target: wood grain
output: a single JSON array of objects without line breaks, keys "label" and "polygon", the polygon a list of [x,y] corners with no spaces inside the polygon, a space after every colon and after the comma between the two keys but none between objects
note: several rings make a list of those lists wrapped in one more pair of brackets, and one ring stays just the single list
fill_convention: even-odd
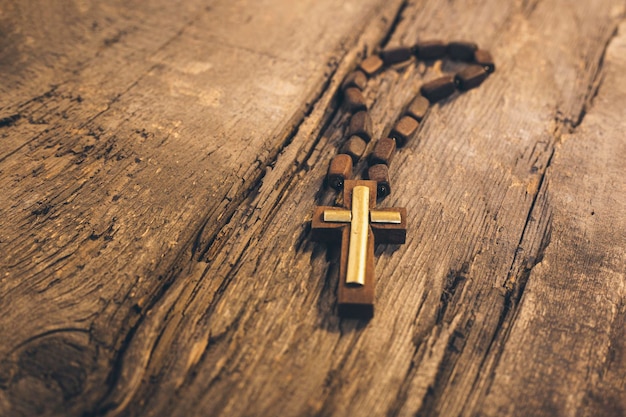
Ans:
[{"label": "wood grain", "polygon": [[[488,395],[484,401],[487,415],[545,415],[618,416],[626,414],[626,388],[623,378],[625,366],[624,355],[626,283],[626,212],[622,200],[626,194],[626,182],[623,162],[626,157],[626,143],[623,132],[626,125],[622,110],[626,102],[626,23],[621,23],[618,32],[606,50],[598,94],[588,103],[586,116],[576,129],[562,137],[546,175],[545,195],[551,208],[551,239],[540,261],[530,272],[518,314],[509,334]],[[516,358],[526,358],[523,363]]]},{"label": "wood grain", "polygon": [[[70,1],[42,7],[15,2],[2,6],[0,67],[5,75],[0,104],[0,219],[0,415],[101,415],[105,416],[236,415],[332,416],[624,415],[624,244],[624,197],[624,24],[626,5],[623,1],[443,2],[295,2],[288,8],[280,1],[186,2],[110,2],[103,6]],[[414,139],[398,152],[390,169],[393,192],[383,205],[408,207],[407,244],[376,248],[377,312],[371,323],[339,319],[334,311],[339,259],[311,241],[308,221],[314,205],[332,205],[335,193],[320,189],[330,160],[340,147],[350,116],[338,110],[337,91],[365,51],[382,42],[386,48],[412,44],[419,39],[471,40],[492,52],[498,69],[478,88],[443,101],[430,110]],[[373,119],[374,137],[385,137],[422,84],[458,67],[410,63],[376,76],[363,91]]]},{"label": "wood grain", "polygon": [[[3,39],[9,52],[2,58],[7,78],[1,104],[3,125],[0,158],[3,183],[0,291],[2,382],[0,414],[31,415],[38,411],[68,415],[99,412],[109,406],[100,404],[124,372],[119,367],[126,348],[150,309],[194,258],[201,257],[246,196],[250,194],[316,100],[325,92],[329,77],[346,54],[353,54],[340,70],[345,75],[357,51],[381,36],[392,21],[398,2],[363,2],[341,3],[302,2],[287,9],[279,2],[185,2],[181,5],[162,2],[143,7],[141,1],[93,5],[69,1],[41,8],[21,2],[8,3],[1,14],[10,32]],[[27,358],[58,358],[53,365],[40,359],[26,365]],[[321,18],[328,15],[344,16],[338,22]]]}]

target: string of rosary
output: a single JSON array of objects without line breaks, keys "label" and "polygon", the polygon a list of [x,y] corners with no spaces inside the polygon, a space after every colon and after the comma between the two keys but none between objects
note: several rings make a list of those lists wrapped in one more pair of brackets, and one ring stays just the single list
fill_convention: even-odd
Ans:
[{"label": "string of rosary", "polygon": [[359,67],[346,78],[342,86],[345,107],[352,114],[347,132],[348,139],[330,164],[327,176],[327,184],[337,190],[341,190],[345,180],[352,177],[353,166],[360,160],[372,138],[372,121],[362,92],[367,85],[368,79],[390,67],[410,60],[415,56],[420,60],[429,61],[445,58],[470,64],[457,74],[448,74],[424,84],[421,88],[420,93],[410,104],[402,116],[396,122],[388,136],[380,139],[376,142],[368,160],[367,178],[377,182],[377,196],[379,200],[390,194],[389,167],[397,148],[402,148],[415,133],[430,106],[448,97],[457,91],[463,92],[477,87],[496,69],[490,53],[471,42],[457,42],[427,41],[418,43],[412,47],[401,47],[383,50],[380,54],[371,55],[360,63]]},{"label": "string of rosary", "polygon": [[[397,148],[403,147],[415,134],[429,107],[459,91],[463,92],[477,87],[496,69],[490,53],[471,42],[453,42],[429,41],[420,42],[413,46],[386,49],[363,60],[355,71],[349,74],[342,85],[344,105],[351,115],[347,131],[347,139],[330,164],[326,178],[326,185],[343,192],[342,207],[316,206],[311,221],[312,240],[334,242],[341,241],[341,248],[337,302],[339,314],[344,317],[368,319],[374,315],[374,243],[402,244],[406,241],[407,213],[405,208],[375,208],[376,200],[390,195],[389,167]],[[422,85],[419,95],[414,98],[402,115],[394,124],[388,136],[377,140],[368,158],[367,180],[353,180],[353,168],[362,158],[372,139],[372,122],[363,93],[369,78],[391,66],[409,61],[415,57],[426,62],[445,58],[469,64],[455,74],[447,74]]]}]

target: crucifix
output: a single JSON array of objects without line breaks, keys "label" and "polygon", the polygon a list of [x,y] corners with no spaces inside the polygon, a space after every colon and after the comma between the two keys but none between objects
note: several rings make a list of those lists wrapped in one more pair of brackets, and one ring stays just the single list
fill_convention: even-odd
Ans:
[{"label": "crucifix", "polygon": [[345,180],[343,190],[343,207],[319,206],[315,208],[311,224],[313,240],[331,242],[341,239],[340,273],[338,288],[338,307],[340,316],[370,319],[374,314],[374,243],[404,244],[406,237],[406,208],[391,208],[375,209],[377,189],[377,182],[370,180]]}]

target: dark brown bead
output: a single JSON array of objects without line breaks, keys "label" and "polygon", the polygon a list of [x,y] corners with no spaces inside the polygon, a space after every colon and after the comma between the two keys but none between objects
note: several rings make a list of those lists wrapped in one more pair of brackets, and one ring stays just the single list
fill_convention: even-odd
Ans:
[{"label": "dark brown bead", "polygon": [[353,114],[350,120],[350,124],[348,129],[347,136],[357,135],[363,139],[367,142],[371,141],[372,133],[372,121],[370,116],[367,111],[360,111]]},{"label": "dark brown bead", "polygon": [[396,140],[396,144],[399,148],[404,146],[409,139],[414,135],[417,130],[419,126],[419,122],[413,118],[409,116],[403,116],[394,126],[390,133],[390,137]]},{"label": "dark brown bead", "polygon": [[362,71],[368,76],[372,76],[382,68],[384,64],[383,60],[377,55],[371,55],[361,62],[359,66]]},{"label": "dark brown bead", "polygon": [[381,199],[385,197],[390,194],[391,190],[389,179],[388,166],[383,164],[377,164],[369,167],[368,172],[368,178],[377,182],[377,198]]},{"label": "dark brown bead", "polygon": [[414,46],[414,50],[418,58],[422,60],[428,60],[437,59],[441,58],[445,56],[447,51],[447,44],[441,41],[423,41],[418,43]]},{"label": "dark brown bead", "polygon": [[342,85],[342,89],[344,90],[351,87],[357,88],[362,91],[367,85],[367,77],[365,73],[359,70],[355,70],[347,76]]},{"label": "dark brown bead", "polygon": [[411,48],[407,47],[399,47],[395,48],[390,48],[385,50],[380,53],[381,57],[385,65],[391,65],[409,60],[411,58],[412,54]]},{"label": "dark brown bead", "polygon": [[490,52],[486,50],[479,49],[474,52],[474,62],[484,67],[487,72],[491,73],[495,71],[495,64]]},{"label": "dark brown bead", "polygon": [[365,151],[367,144],[361,137],[355,135],[350,137],[343,145],[340,152],[343,154],[346,154],[350,156],[354,164],[358,161]]},{"label": "dark brown bead", "polygon": [[367,110],[365,99],[360,89],[353,87],[349,87],[344,92],[344,104],[349,112],[353,113],[361,111]]},{"label": "dark brown bead", "polygon": [[389,166],[392,160],[396,150],[396,140],[392,138],[382,138],[377,141],[373,151],[370,156],[369,165],[383,164]]},{"label": "dark brown bead", "polygon": [[431,103],[424,97],[419,94],[411,103],[407,109],[406,114],[410,116],[419,121],[421,121],[425,115]]},{"label": "dark brown bead", "polygon": [[478,48],[476,44],[471,42],[464,42],[457,41],[448,43],[448,54],[451,59],[456,60],[468,62],[472,61],[474,58],[474,53]]},{"label": "dark brown bead", "polygon": [[345,154],[337,154],[333,159],[330,164],[327,176],[327,182],[329,186],[337,190],[343,189],[344,181],[350,178],[352,174],[352,160],[350,156]]},{"label": "dark brown bead", "polygon": [[477,87],[487,78],[488,74],[484,67],[477,65],[472,65],[459,72],[455,77],[455,81],[459,90],[464,91]]},{"label": "dark brown bead", "polygon": [[431,81],[425,84],[421,88],[421,94],[428,99],[430,103],[434,103],[448,97],[455,92],[456,86],[453,75],[447,75]]}]

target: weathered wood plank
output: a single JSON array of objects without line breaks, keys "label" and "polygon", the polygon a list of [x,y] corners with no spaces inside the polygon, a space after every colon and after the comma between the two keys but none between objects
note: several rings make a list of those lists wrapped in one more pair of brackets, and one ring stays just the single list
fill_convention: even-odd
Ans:
[{"label": "weathered wood plank", "polygon": [[[35,82],[22,84],[15,70],[14,93],[0,106],[10,119],[1,129],[1,180],[12,184],[0,206],[3,224],[0,271],[0,359],[0,412],[126,415],[463,415],[523,414],[510,399],[545,413],[573,415],[572,408],[581,404],[585,413],[620,411],[622,355],[623,291],[607,293],[608,285],[586,285],[582,276],[612,272],[613,283],[623,283],[623,246],[615,245],[614,256],[595,261],[591,244],[608,245],[597,233],[610,231],[611,190],[624,190],[613,172],[587,159],[592,150],[617,170],[623,143],[601,129],[602,114],[587,117],[579,132],[563,137],[583,119],[602,69],[615,79],[619,67],[601,66],[605,46],[624,13],[624,2],[605,0],[589,5],[560,1],[492,2],[407,2],[389,44],[409,44],[422,37],[473,40],[493,51],[499,71],[479,89],[447,101],[430,112],[416,140],[398,154],[391,169],[394,193],[384,205],[408,207],[410,232],[407,246],[377,248],[378,314],[369,324],[335,318],[334,311],[337,266],[332,252],[310,242],[306,221],[314,205],[333,202],[333,194],[319,191],[327,164],[338,147],[348,118],[338,113],[326,127],[337,86],[364,46],[382,39],[398,4],[300,2],[285,10],[279,2],[215,2],[208,11],[199,2],[148,11],[139,4],[88,11],[104,21],[118,16],[115,34],[132,23],[138,27],[108,46],[101,35],[84,35],[79,53],[63,46],[69,65],[54,60]],[[561,337],[558,328],[570,329],[574,319],[556,314],[572,306],[550,311],[552,272],[569,271],[579,259],[588,259],[574,281],[558,277],[561,287],[582,301],[604,296],[612,321],[596,312],[601,335],[594,360],[576,362],[576,375],[558,379],[549,375],[560,339],[541,346],[539,336]],[[437,76],[439,71],[413,65],[382,75],[368,87],[377,137],[386,132],[424,80]],[[590,221],[584,201],[571,208],[567,196],[592,195],[593,187],[607,186]],[[581,164],[593,185],[568,176],[567,165]],[[583,362],[595,366],[608,358],[598,377],[583,375]],[[80,57],[101,41],[106,44],[82,67]],[[576,377],[576,397],[564,406],[564,394]],[[605,140],[597,147],[581,147],[590,134]],[[572,228],[571,212],[584,221],[585,229]],[[562,260],[555,241],[564,242],[568,260]],[[590,341],[583,338],[575,351],[584,352]],[[45,88],[62,73],[60,87]],[[591,110],[601,109],[602,89]],[[528,339],[538,352],[517,344]],[[545,394],[530,402],[524,395]]]},{"label": "weathered wood plank", "polygon": [[625,207],[626,185],[624,166],[626,151],[624,110],[626,102],[626,23],[622,23],[606,52],[598,95],[594,97],[581,124],[570,134],[564,135],[556,148],[554,159],[547,172],[546,197],[552,210],[552,229],[550,242],[541,261],[532,269],[515,323],[511,330],[484,404],[485,415],[552,416],[556,415],[587,416],[622,416],[626,414],[626,387],[623,382],[626,363],[624,346],[626,323],[626,214]]},{"label": "weathered wood plank", "polygon": [[95,6],[72,2],[43,8],[40,15],[38,5],[14,2],[3,8],[2,19],[12,23],[2,41],[9,47],[1,62],[10,82],[3,83],[2,112],[0,163],[3,194],[0,211],[3,224],[0,241],[0,326],[3,342],[0,346],[0,414],[29,415],[40,412],[80,415],[93,412],[118,378],[117,360],[148,309],[165,291],[177,275],[214,237],[264,173],[324,89],[330,73],[347,71],[346,65],[338,70],[337,63],[358,41],[359,49],[384,35],[400,2],[369,1],[365,2],[300,2],[284,9],[282,2],[212,2],[157,3],[123,2]]},{"label": "weathered wood plank", "polygon": [[[577,125],[592,94],[606,44],[623,12],[623,4],[609,1],[590,5],[551,1],[518,4],[495,2],[476,4],[409,3],[390,43],[409,43],[425,32],[430,37],[469,38],[493,50],[499,72],[480,88],[432,110],[420,133],[421,139],[397,156],[393,176],[396,191],[386,204],[408,206],[412,229],[406,246],[377,249],[378,313],[370,324],[338,320],[333,313],[337,266],[328,262],[325,249],[309,243],[305,220],[315,204],[332,202],[332,194],[318,191],[328,162],[335,153],[347,119],[339,114],[320,135],[314,152],[307,157],[300,152],[316,133],[327,103],[320,103],[267,174],[257,194],[244,201],[208,251],[205,261],[188,272],[188,280],[177,280],[154,309],[127,349],[122,378],[113,399],[124,414],[320,415],[472,415],[490,411],[486,402],[512,328],[519,316],[519,302],[527,285],[530,270],[540,260],[549,238],[552,209],[545,181],[546,170],[563,132]],[[368,88],[368,98],[377,100],[373,110],[377,137],[386,131],[421,83],[424,68],[412,66],[385,74]],[[513,363],[524,367],[525,358],[514,358]],[[425,79],[436,76],[436,71],[427,71]],[[303,167],[293,175],[294,163]]]}]

